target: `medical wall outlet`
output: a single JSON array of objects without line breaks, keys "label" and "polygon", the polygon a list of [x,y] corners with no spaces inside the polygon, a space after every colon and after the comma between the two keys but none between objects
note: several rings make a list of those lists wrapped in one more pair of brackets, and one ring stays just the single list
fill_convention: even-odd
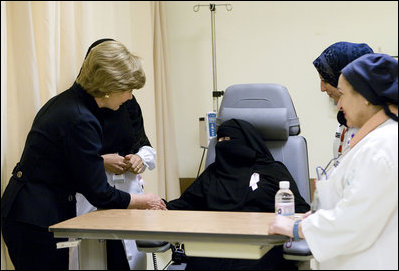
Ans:
[{"label": "medical wall outlet", "polygon": [[211,139],[215,137],[216,137],[216,112],[208,112],[205,117],[206,118],[199,118],[199,122],[200,140],[200,146],[203,148],[207,148]]}]

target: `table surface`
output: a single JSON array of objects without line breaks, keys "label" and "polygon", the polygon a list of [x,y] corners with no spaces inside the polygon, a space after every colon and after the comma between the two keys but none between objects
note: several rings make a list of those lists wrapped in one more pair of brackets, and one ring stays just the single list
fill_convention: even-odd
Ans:
[{"label": "table surface", "polygon": [[268,235],[268,226],[275,213],[239,212],[195,211],[176,211],[110,209],[91,212],[50,226],[49,230],[54,233],[55,237],[67,237],[101,239],[123,239],[162,240],[172,242],[190,241],[243,243],[253,245],[280,244],[287,240],[287,237],[279,235]]}]

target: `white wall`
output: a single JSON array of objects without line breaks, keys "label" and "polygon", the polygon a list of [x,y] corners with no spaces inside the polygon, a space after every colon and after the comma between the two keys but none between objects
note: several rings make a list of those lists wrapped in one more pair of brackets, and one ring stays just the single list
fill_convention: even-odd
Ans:
[{"label": "white wall", "polygon": [[[216,41],[218,89],[224,90],[232,84],[245,83],[278,83],[286,86],[291,95],[301,123],[301,134],[307,139],[311,177],[315,177],[315,167],[319,165],[325,166],[332,157],[332,140],[337,126],[336,115],[336,108],[326,94],[320,92],[320,81],[312,62],[326,47],[338,41],[365,42],[376,51],[398,56],[398,1],[368,1],[312,2],[302,1],[283,2],[273,1],[259,2],[237,1],[225,2],[217,1],[212,3],[230,3],[234,8],[228,13],[224,7],[216,7]],[[201,7],[199,12],[192,11],[195,4],[209,5],[209,2],[166,2],[167,33],[168,37],[170,86],[173,91],[175,124],[178,148],[179,177],[192,177],[196,176],[202,153],[199,143],[198,118],[212,110],[212,73],[211,14],[208,7]]]}]

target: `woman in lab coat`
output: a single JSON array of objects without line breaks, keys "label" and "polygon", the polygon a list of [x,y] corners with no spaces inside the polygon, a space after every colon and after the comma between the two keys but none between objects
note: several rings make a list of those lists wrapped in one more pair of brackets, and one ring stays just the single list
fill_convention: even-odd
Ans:
[{"label": "woman in lab coat", "polygon": [[367,54],[355,60],[344,68],[339,79],[338,88],[341,93],[338,106],[344,113],[349,126],[360,128],[350,143],[350,149],[345,152],[340,163],[328,179],[317,182],[320,198],[319,210],[312,214],[307,213],[302,219],[294,221],[278,216],[269,224],[269,233],[287,235],[296,239],[305,238],[316,261],[315,267],[321,269],[398,269],[398,112],[398,62],[390,56],[382,54]]},{"label": "woman in lab coat", "polygon": [[[337,88],[339,75],[342,69],[353,60],[365,54],[373,53],[373,51],[367,44],[363,43],[340,42],[336,42],[324,50],[319,57],[318,57],[312,62],[318,72],[321,81],[320,86],[321,91],[326,93],[329,97],[333,99],[336,105],[341,95]],[[337,118],[339,124],[334,137],[333,146],[333,152],[334,158],[338,158],[349,146],[350,141],[358,130],[356,127],[348,127],[342,111],[338,111]]]}]

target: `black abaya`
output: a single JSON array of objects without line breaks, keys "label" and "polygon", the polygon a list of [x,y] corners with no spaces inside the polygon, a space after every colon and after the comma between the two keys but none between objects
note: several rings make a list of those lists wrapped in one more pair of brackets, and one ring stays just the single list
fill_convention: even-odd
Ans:
[{"label": "black abaya", "polygon": [[[215,147],[216,154],[214,163],[208,166],[202,174],[184,192],[180,198],[168,202],[166,207],[170,210],[198,210],[221,211],[267,212],[274,212],[275,195],[279,189],[279,181],[289,181],[291,190],[295,197],[295,210],[299,213],[303,213],[309,210],[309,206],[300,194],[296,184],[288,170],[284,164],[275,160],[265,145],[260,132],[248,122],[236,119],[232,119],[223,123],[219,128],[217,134],[218,139],[222,137],[227,137],[231,139],[218,142]],[[247,269],[251,270],[260,269],[293,269],[296,265],[282,258],[282,246],[276,246],[259,260],[226,259],[220,258],[188,257],[187,269],[203,269],[218,270]],[[250,184],[250,180],[254,173],[259,173],[259,180],[255,186]]]}]

